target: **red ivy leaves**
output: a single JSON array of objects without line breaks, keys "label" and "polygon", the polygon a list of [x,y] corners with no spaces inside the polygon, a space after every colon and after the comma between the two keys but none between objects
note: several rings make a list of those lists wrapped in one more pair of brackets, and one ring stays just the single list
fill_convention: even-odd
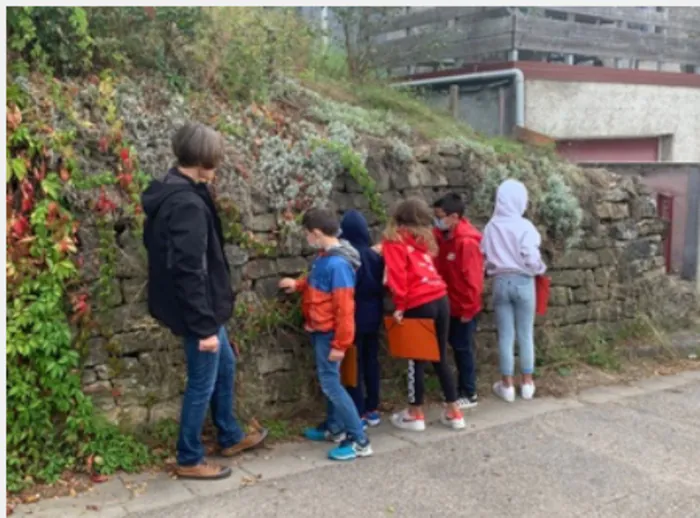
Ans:
[{"label": "red ivy leaves", "polygon": [[90,315],[91,309],[88,299],[87,293],[76,293],[71,296],[71,301],[73,313],[72,319],[75,322]]},{"label": "red ivy leaves", "polygon": [[28,179],[24,179],[20,185],[20,190],[22,195],[21,202],[21,212],[26,213],[30,212],[34,205],[34,196],[35,190],[33,185]]},{"label": "red ivy leaves", "polygon": [[131,185],[133,181],[133,175],[130,173],[123,173],[119,175],[118,174],[117,179],[119,184],[122,189],[128,192]]},{"label": "red ivy leaves", "polygon": [[16,130],[22,122],[22,116],[21,112],[18,107],[14,103],[8,108],[6,117],[7,127],[12,131]]},{"label": "red ivy leaves", "polygon": [[109,147],[109,142],[107,138],[108,137],[103,136],[99,139],[98,144],[98,148],[100,153],[105,153],[108,151]]},{"label": "red ivy leaves", "polygon": [[24,238],[30,229],[29,219],[24,215],[20,215],[12,221],[11,226],[10,225],[12,234],[16,239],[20,239]]},{"label": "red ivy leaves", "polygon": [[95,210],[101,215],[105,215],[109,213],[113,213],[117,209],[117,205],[111,200],[107,196],[104,187],[101,187],[100,194],[99,198],[95,205]]}]

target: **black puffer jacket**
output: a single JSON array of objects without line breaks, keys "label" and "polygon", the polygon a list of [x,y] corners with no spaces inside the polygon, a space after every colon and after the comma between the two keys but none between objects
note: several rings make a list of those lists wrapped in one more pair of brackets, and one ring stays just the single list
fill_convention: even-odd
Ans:
[{"label": "black puffer jacket", "polygon": [[154,180],[141,197],[146,217],[144,232],[144,243],[148,252],[148,305],[151,315],[162,323],[178,336],[193,335],[199,338],[215,335],[220,327],[231,317],[236,296],[231,287],[230,271],[223,247],[223,237],[221,224],[212,199],[205,185],[196,183],[174,168],[169,170],[163,181]]}]

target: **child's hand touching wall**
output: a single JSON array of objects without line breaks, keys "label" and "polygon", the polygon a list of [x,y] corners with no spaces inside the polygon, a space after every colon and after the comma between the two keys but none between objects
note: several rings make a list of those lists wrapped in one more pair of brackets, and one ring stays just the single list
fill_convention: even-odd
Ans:
[{"label": "child's hand touching wall", "polygon": [[280,289],[284,290],[286,293],[290,294],[295,292],[297,288],[297,280],[290,278],[284,278],[280,280],[278,285]]}]

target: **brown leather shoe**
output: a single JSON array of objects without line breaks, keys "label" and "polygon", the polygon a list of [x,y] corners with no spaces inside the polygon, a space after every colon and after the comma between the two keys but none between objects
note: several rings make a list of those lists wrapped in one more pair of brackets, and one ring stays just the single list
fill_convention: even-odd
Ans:
[{"label": "brown leather shoe", "polygon": [[179,478],[201,480],[218,480],[227,478],[231,476],[232,472],[231,468],[205,462],[200,463],[200,464],[192,466],[178,466],[176,470],[176,474]]},{"label": "brown leather shoe", "polygon": [[264,441],[268,435],[268,430],[264,428],[249,433],[238,443],[230,447],[221,449],[220,455],[224,457],[232,457],[245,451],[259,447]]}]

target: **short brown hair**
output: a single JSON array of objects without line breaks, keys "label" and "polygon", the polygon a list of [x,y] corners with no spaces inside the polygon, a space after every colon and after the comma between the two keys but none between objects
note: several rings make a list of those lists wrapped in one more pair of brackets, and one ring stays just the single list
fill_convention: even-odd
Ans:
[{"label": "short brown hair", "polygon": [[172,140],[172,149],[178,161],[178,165],[182,167],[200,167],[204,169],[214,169],[220,165],[224,156],[224,141],[222,136],[212,128],[203,124],[194,122],[188,122],[176,132]]},{"label": "short brown hair", "polygon": [[329,237],[337,237],[340,228],[337,217],[329,210],[318,208],[312,208],[305,212],[302,219],[302,225],[304,229],[310,232],[317,230]]},{"label": "short brown hair", "polygon": [[385,238],[392,241],[401,241],[399,230],[405,230],[414,236],[418,241],[423,243],[427,247],[431,254],[437,253],[437,245],[433,233],[433,214],[430,208],[426,202],[418,198],[410,198],[399,203],[394,210],[390,221],[384,234]]}]

